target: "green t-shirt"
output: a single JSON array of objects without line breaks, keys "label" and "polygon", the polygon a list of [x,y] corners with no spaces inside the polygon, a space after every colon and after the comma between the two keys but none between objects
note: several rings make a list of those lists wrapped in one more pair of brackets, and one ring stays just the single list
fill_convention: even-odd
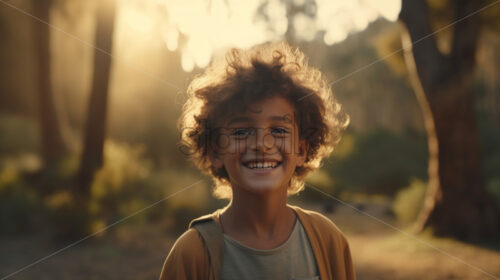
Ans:
[{"label": "green t-shirt", "polygon": [[267,250],[261,250],[248,247],[224,234],[224,249],[221,270],[221,280],[227,280],[239,279],[237,280],[253,279],[270,280],[291,279],[312,280],[319,279],[317,265],[309,241],[302,225],[297,218],[292,232],[286,241],[278,247]]}]

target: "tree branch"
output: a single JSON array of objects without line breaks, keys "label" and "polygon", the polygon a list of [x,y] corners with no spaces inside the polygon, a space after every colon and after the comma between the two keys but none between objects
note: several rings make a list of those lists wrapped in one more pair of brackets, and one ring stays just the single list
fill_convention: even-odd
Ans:
[{"label": "tree branch", "polygon": [[402,7],[398,18],[401,20],[408,30],[412,43],[413,54],[418,74],[422,85],[426,93],[435,92],[432,90],[439,81],[442,73],[441,69],[445,66],[446,61],[442,54],[439,52],[433,31],[431,27],[429,18],[428,7],[425,0],[402,0]]},{"label": "tree branch", "polygon": [[473,13],[478,11],[484,4],[484,1],[474,0],[476,1],[460,0],[455,0],[455,16],[454,21],[458,21],[454,26],[454,30],[450,55],[452,61],[456,61],[459,65],[453,65],[454,68],[460,71],[463,69],[472,70],[474,69],[475,59],[475,55],[477,47],[478,38],[480,33],[481,21],[480,15]]}]

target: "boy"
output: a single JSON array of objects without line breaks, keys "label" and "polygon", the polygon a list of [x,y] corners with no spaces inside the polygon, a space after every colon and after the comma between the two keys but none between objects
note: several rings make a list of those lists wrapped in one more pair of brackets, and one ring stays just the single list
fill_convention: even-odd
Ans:
[{"label": "boy", "polygon": [[348,118],[341,110],[326,82],[319,71],[308,66],[304,53],[284,43],[272,43],[254,47],[248,50],[233,50],[226,55],[226,59],[214,63],[200,76],[193,80],[188,89],[189,98],[185,105],[179,123],[184,147],[188,148],[196,165],[204,172],[211,175],[215,183],[214,195],[220,198],[227,198],[231,201],[226,207],[191,222],[190,227],[175,243],[164,264],[160,279],[337,279],[355,279],[348,243],[344,236],[330,220],[318,213],[286,204],[287,196],[303,190],[305,176],[311,171],[319,167],[322,159],[329,155],[339,140],[341,131],[347,126]]}]

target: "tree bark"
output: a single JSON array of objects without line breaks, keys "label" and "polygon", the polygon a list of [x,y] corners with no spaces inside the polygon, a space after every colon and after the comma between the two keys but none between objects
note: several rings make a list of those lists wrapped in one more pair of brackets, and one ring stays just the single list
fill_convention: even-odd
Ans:
[{"label": "tree bark", "polygon": [[[478,129],[475,111],[475,96],[473,90],[473,82],[476,50],[480,28],[480,20],[477,15],[458,22],[454,26],[451,52],[445,56],[439,52],[432,30],[425,0],[403,0],[399,17],[406,28],[402,37],[405,50],[405,58],[411,81],[424,116],[429,146],[429,185],[423,208],[416,222],[418,232],[428,227],[432,228],[436,235],[455,237],[464,240],[477,240],[484,237],[491,237],[500,234],[500,212],[494,202],[487,194],[482,180]],[[456,21],[481,8],[481,1],[466,1],[458,0],[453,2],[456,10]]]},{"label": "tree bark", "polygon": [[57,110],[52,90],[51,81],[51,64],[50,41],[50,36],[49,27],[46,23],[50,21],[50,14],[51,0],[33,0],[34,15],[38,18],[46,22],[44,23],[36,21],[33,28],[35,56],[37,61],[37,80],[39,107],[39,115],[41,139],[41,153],[43,161],[46,167],[58,162],[63,157],[66,155],[68,150],[62,134]]},{"label": "tree bark", "polygon": [[92,87],[88,107],[87,119],[84,137],[84,143],[80,166],[78,188],[79,195],[84,199],[90,195],[90,187],[95,171],[102,167],[103,163],[103,149],[106,130],[107,106],[111,64],[112,39],[113,35],[115,10],[115,0],[107,0],[105,1],[99,1],[97,13],[97,22],[95,36],[95,43],[93,79]]}]

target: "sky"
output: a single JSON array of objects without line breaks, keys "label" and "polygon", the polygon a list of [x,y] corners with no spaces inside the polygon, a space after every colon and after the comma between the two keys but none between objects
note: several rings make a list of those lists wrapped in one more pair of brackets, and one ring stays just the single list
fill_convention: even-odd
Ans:
[{"label": "sky", "polygon": [[[123,5],[121,11],[121,18],[131,29],[145,34],[160,26],[163,40],[169,51],[181,50],[181,63],[184,71],[191,72],[195,67],[204,68],[209,64],[213,55],[219,51],[232,47],[247,48],[260,43],[282,39],[291,24],[294,30],[294,37],[299,40],[310,41],[321,35],[325,44],[330,45],[341,42],[351,33],[363,30],[373,21],[379,17],[383,17],[391,21],[396,21],[401,5],[401,0],[248,0],[148,0],[143,2],[155,3],[146,8],[143,3],[139,9],[137,5]],[[287,18],[287,5],[283,2],[305,8],[291,19]],[[181,45],[179,39],[182,33],[188,40]]]}]

